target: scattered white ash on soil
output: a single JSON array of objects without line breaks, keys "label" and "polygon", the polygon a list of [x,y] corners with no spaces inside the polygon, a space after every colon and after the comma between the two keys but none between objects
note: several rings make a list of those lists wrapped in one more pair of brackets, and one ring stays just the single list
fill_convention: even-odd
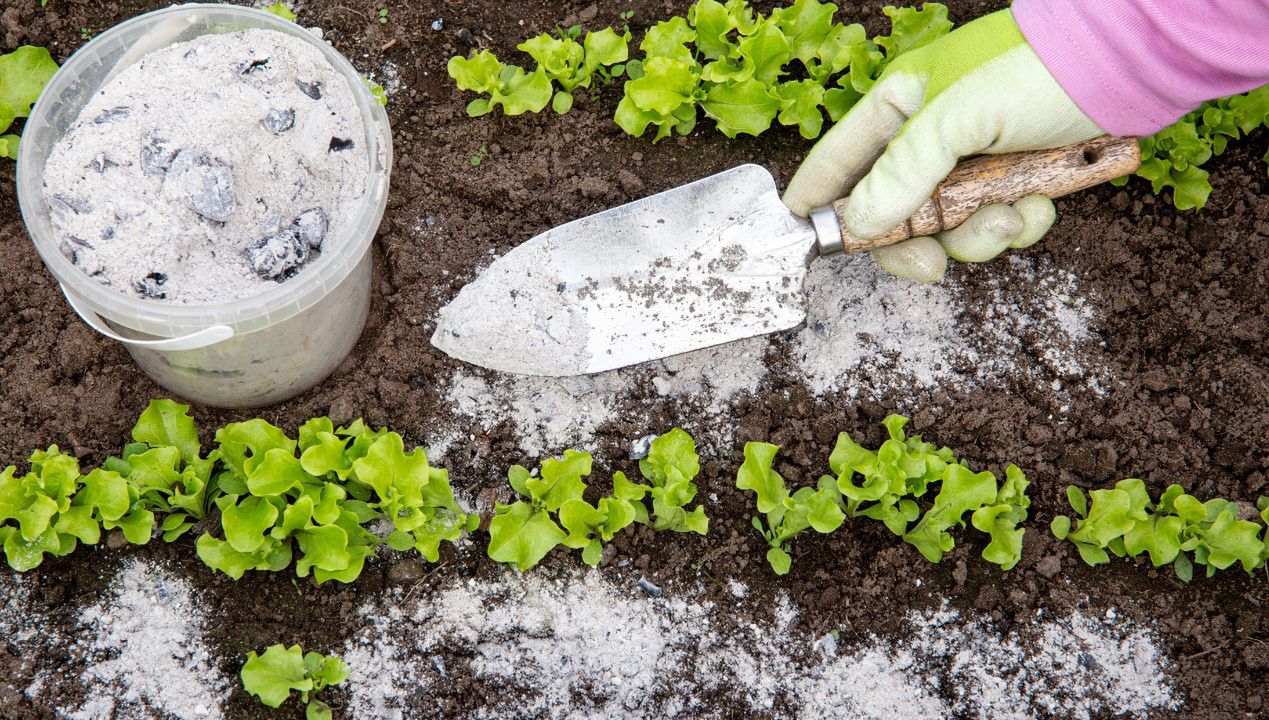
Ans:
[{"label": "scattered white ash on soil", "polygon": [[[724,415],[734,395],[756,392],[768,370],[763,358],[771,342],[762,336],[702,350],[635,367],[584,376],[558,378],[506,375],[491,380],[490,375],[461,371],[452,376],[446,399],[462,414],[474,418],[486,432],[505,421],[511,422],[525,452],[535,456],[557,455],[569,447],[584,447],[602,425],[622,417],[637,418],[646,414],[647,407],[631,406],[631,394],[638,388],[659,397],[684,400],[697,399],[714,435],[729,426]],[[711,437],[715,440],[729,439],[729,431],[722,437]]]},{"label": "scattered white ash on soil", "polygon": [[64,709],[67,720],[222,720],[222,708],[230,687],[201,638],[204,619],[200,606],[188,582],[147,561],[130,559],[114,579],[105,598],[82,611],[78,620],[87,632],[79,638],[72,654],[83,656],[86,666],[79,681],[87,690],[83,704],[78,709]]},{"label": "scattered white ash on soil", "polygon": [[63,254],[97,281],[126,294],[180,304],[220,302],[257,295],[293,276],[320,255],[328,236],[337,239],[351,221],[364,190],[369,169],[364,124],[349,85],[314,46],[283,33],[264,29],[203,36],[152,52],[121,72],[94,96],[51,153],[45,166],[44,191]]},{"label": "scattered white ash on soil", "polygon": [[384,63],[380,69],[376,72],[371,73],[371,80],[376,82],[381,86],[388,97],[394,96],[402,89],[402,80],[399,66],[395,63],[389,60]]},{"label": "scattered white ash on soil", "polygon": [[435,708],[428,694],[453,674],[472,674],[491,688],[469,707],[471,716],[488,718],[711,717],[745,712],[817,720],[821,718],[952,720],[1082,720],[1127,714],[1143,720],[1155,709],[1181,707],[1166,674],[1167,660],[1155,645],[1152,631],[1114,616],[1095,617],[1078,612],[1057,619],[1038,616],[1003,633],[990,620],[965,618],[947,608],[908,614],[905,631],[893,637],[872,637],[858,646],[839,648],[836,637],[808,638],[793,627],[798,615],[784,595],[778,598],[767,622],[737,623],[734,606],[754,602],[733,587],[727,608],[667,589],[661,597],[649,597],[631,578],[620,587],[597,572],[570,572],[558,579],[509,573],[501,581],[474,581],[411,601],[403,592],[366,602],[361,610],[364,626],[346,645],[343,655],[352,669],[350,714],[357,720],[397,720],[416,716],[420,708]]},{"label": "scattered white ash on soil", "polygon": [[[1078,293],[1077,280],[1069,271],[1041,266],[1034,258],[1017,255],[969,269],[974,284],[985,287],[992,301],[985,305],[972,305],[970,284],[950,279],[939,285],[922,285],[888,275],[868,257],[857,255],[823,259],[813,266],[807,282],[810,300],[807,325],[795,336],[793,351],[808,386],[818,396],[841,391],[850,398],[882,396],[889,389],[927,391],[949,386],[964,389],[1004,385],[1012,380],[1047,385],[1056,393],[1069,384],[1101,396],[1110,377],[1101,359],[1101,341],[1093,334],[1094,310]],[[860,385],[861,374],[871,379],[868,386]]]},{"label": "scattered white ash on soil", "polygon": [[[40,697],[61,679],[57,676],[46,677],[35,672],[51,649],[65,646],[67,641],[48,619],[48,610],[36,593],[36,581],[33,575],[14,573],[6,566],[0,572],[0,661],[6,652],[16,664],[12,673],[0,672],[0,707],[12,707],[20,705],[17,697],[23,695],[33,700]],[[26,684],[26,678],[33,678],[32,682]]]},{"label": "scattered white ash on soil", "polygon": [[[1059,406],[1074,392],[1102,396],[1114,380],[1104,362],[1093,305],[1080,296],[1077,280],[1069,271],[1047,267],[1032,257],[1015,256],[971,269],[969,279],[924,286],[887,275],[869,256],[857,255],[817,259],[807,277],[808,317],[805,327],[782,336],[757,337],[615,371],[588,376],[557,378],[499,374],[464,366],[451,377],[446,400],[486,432],[509,422],[528,455],[555,455],[570,447],[585,449],[599,428],[612,421],[645,419],[652,404],[668,399],[690,404],[704,434],[698,438],[729,448],[734,441],[730,409],[736,396],[757,393],[771,371],[768,355],[786,351],[791,360],[787,369],[817,397],[879,398],[896,389],[915,406],[935,390],[1030,384],[1049,392]],[[991,301],[985,306],[971,298],[975,286],[985,286]],[[449,434],[466,434],[459,422]]]}]

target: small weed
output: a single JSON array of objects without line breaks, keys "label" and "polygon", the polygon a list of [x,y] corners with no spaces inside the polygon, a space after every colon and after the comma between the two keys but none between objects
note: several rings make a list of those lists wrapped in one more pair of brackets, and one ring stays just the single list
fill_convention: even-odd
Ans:
[{"label": "small weed", "polygon": [[377,14],[378,18],[378,22],[381,24],[387,24],[389,21],[389,9],[385,7],[379,9]]},{"label": "small weed", "polygon": [[80,36],[81,40],[90,40],[94,34],[89,27],[80,27]]},{"label": "small weed", "polygon": [[473,168],[478,167],[485,158],[488,157],[488,152],[487,145],[482,144],[476,154],[473,154],[470,158],[470,163]]},{"label": "small weed", "polygon": [[628,10],[620,13],[618,17],[622,22],[622,28],[624,33],[630,33],[630,22],[633,18],[634,14],[634,10]]}]

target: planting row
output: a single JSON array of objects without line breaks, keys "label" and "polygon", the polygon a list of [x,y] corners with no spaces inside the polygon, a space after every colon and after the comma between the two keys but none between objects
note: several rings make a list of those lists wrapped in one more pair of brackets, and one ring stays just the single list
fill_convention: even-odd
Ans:
[{"label": "planting row", "polygon": [[[571,109],[577,89],[594,91],[624,77],[623,95],[613,119],[626,133],[641,137],[652,127],[654,142],[674,134],[685,135],[695,130],[699,108],[728,138],[740,134],[759,135],[776,124],[795,127],[804,138],[818,138],[829,122],[837,122],[866,94],[896,58],[932,43],[952,30],[945,5],[925,2],[920,8],[888,6],[882,9],[891,22],[890,34],[869,38],[860,23],[842,24],[834,20],[839,6],[814,0],[800,0],[758,15],[745,0],[697,0],[683,16],[674,16],[650,26],[637,46],[642,56],[631,57],[630,13],[623,13],[621,34],[610,28],[584,33],[580,25],[530,38],[516,46],[537,64],[533,69],[502,62],[488,49],[449,60],[448,71],[459,89],[481,95],[467,105],[470,116],[482,116],[500,107],[507,116],[542,111],[548,104],[559,114]],[[1155,135],[1141,140],[1142,164],[1135,174],[1150,181],[1154,194],[1170,188],[1177,209],[1203,208],[1211,191],[1207,172],[1200,167],[1235,141],[1269,123],[1269,85],[1245,94],[1210,101]]]},{"label": "planting row", "polygon": [[[229,424],[215,431],[215,448],[205,455],[187,405],[157,399],[141,414],[122,453],[84,474],[77,459],[54,446],[31,454],[29,471],[20,475],[13,465],[0,472],[0,542],[9,566],[20,572],[38,567],[46,555],[63,556],[101,539],[102,530],[117,530],[129,543],[146,544],[158,532],[167,543],[195,530],[197,554],[208,566],[238,580],[248,571],[282,571],[294,565],[297,576],[348,583],[359,577],[366,559],[385,545],[397,551],[417,551],[430,563],[438,560],[442,542],[454,542],[481,526],[481,518],[459,507],[446,470],[431,466],[422,447],[407,452],[401,435],[357,421],[340,428],[323,416],[304,423],[295,438],[260,418]],[[989,538],[982,557],[1008,571],[1019,562],[1030,502],[1024,472],[1010,464],[1001,483],[991,471],[974,472],[950,450],[904,434],[905,418],[893,414],[883,421],[890,437],[874,451],[841,434],[816,485],[791,491],[773,465],[778,448],[768,443],[747,442],[735,486],[755,493],[758,513],[751,520],[768,544],[767,560],[778,575],[791,570],[791,541],[803,531],[835,532],[848,517],[874,518],[935,563],[956,545],[955,531],[968,523]],[[488,557],[526,571],[559,545],[580,550],[584,563],[597,566],[606,543],[636,522],[658,530],[707,534],[709,523],[693,482],[701,467],[692,437],[678,427],[652,440],[638,466],[645,485],[615,471],[611,493],[592,502],[585,499],[593,457],[573,449],[531,471],[517,464],[507,474],[518,500],[497,506],[488,523]],[[1088,564],[1108,563],[1109,557],[1148,554],[1155,567],[1171,564],[1182,579],[1191,580],[1194,564],[1207,566],[1207,574],[1239,564],[1252,573],[1269,559],[1269,529],[1254,521],[1258,511],[1226,499],[1197,500],[1175,484],[1153,501],[1141,479],[1128,479],[1109,489],[1093,489],[1091,505],[1081,489],[1067,489],[1077,520],[1059,515],[1051,525],[1056,537],[1070,539]],[[1259,498],[1258,517],[1269,525],[1269,498]]]},{"label": "planting row", "polygon": [[[764,15],[755,13],[745,0],[697,0],[683,16],[673,16],[649,27],[636,47],[643,55],[631,58],[633,12],[623,12],[621,33],[609,28],[585,33],[579,25],[528,39],[516,46],[537,64],[532,70],[502,62],[487,50],[449,60],[448,71],[459,89],[481,94],[467,106],[470,115],[484,115],[500,107],[508,115],[542,111],[548,104],[559,114],[572,109],[575,93],[626,79],[613,119],[629,134],[641,136],[652,126],[654,142],[675,133],[684,135],[696,128],[699,107],[726,136],[759,135],[776,123],[797,128],[804,138],[818,138],[828,121],[836,122],[865,95],[897,57],[930,44],[953,29],[944,5],[928,2],[920,8],[886,6],[883,10],[891,22],[891,34],[869,38],[860,23],[842,24],[834,20],[839,6],[814,0],[798,0]],[[1202,165],[1235,141],[1269,124],[1269,90],[1268,86],[1241,95],[1210,101],[1157,134],[1141,140],[1143,162],[1135,174],[1149,181],[1155,194],[1170,188],[1179,209],[1203,208],[1212,189]],[[0,157],[16,158],[19,136],[6,132],[15,120],[25,117],[58,67],[46,49],[26,46],[0,57]],[[265,10],[290,21],[298,17],[285,3],[276,3]],[[381,86],[365,80],[378,101],[388,102]]]}]

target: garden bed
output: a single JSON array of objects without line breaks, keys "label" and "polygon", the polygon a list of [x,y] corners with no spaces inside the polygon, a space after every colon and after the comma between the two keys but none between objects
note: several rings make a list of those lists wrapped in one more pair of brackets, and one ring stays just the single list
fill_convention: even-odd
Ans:
[{"label": "garden bed", "polygon": [[[583,380],[511,379],[454,362],[429,345],[437,310],[494,258],[548,227],[743,163],[760,162],[785,183],[810,145],[787,127],[755,139],[726,140],[705,122],[691,136],[657,143],[626,136],[610,119],[621,90],[580,95],[572,113],[470,119],[444,68],[449,57],[481,46],[510,59],[519,40],[560,24],[619,25],[618,13],[633,8],[635,30],[685,7],[669,3],[389,3],[388,23],[379,23],[380,2],[306,2],[300,16],[388,91],[396,158],[388,210],[377,241],[371,315],[359,345],[332,377],[298,399],[255,413],[193,409],[202,429],[258,415],[288,429],[317,414],[390,426],[447,468],[463,503],[505,483],[506,467],[575,448],[594,452],[598,471],[629,470],[632,444],[677,425],[694,434],[701,450],[700,498],[712,520],[708,537],[637,530],[617,538],[596,574],[562,551],[522,576],[485,558],[482,535],[445,551],[435,567],[412,555],[385,553],[353,585],[294,583],[288,574],[250,573],[236,584],[199,562],[191,539],[116,550],[87,548],[21,576],[0,570],[0,715],[11,720],[112,717],[300,718],[296,707],[268,711],[243,693],[235,676],[246,653],[280,641],[345,655],[353,681],[331,695],[337,718],[552,715],[885,717],[1230,718],[1264,714],[1269,666],[1269,585],[1236,569],[1186,584],[1141,562],[1089,568],[1046,528],[1066,507],[1065,486],[1102,487],[1124,477],[1142,477],[1154,493],[1177,481],[1198,496],[1250,501],[1268,493],[1265,278],[1269,276],[1269,214],[1261,132],[1211,163],[1212,199],[1202,212],[1179,213],[1139,181],[1058,200],[1058,223],[1042,243],[985,265],[955,264],[941,287],[917,287],[882,275],[866,257],[824,260],[811,276],[814,313],[804,329]],[[778,468],[793,486],[814,484],[839,431],[875,445],[890,412],[910,414],[913,431],[998,474],[1011,461],[1027,471],[1033,505],[1021,563],[1005,574],[979,558],[982,541],[963,542],[937,566],[870,520],[849,520],[837,534],[800,539],[791,574],[777,578],[764,561],[765,543],[749,524],[753,500],[734,486],[745,440],[781,444]],[[0,164],[0,417],[5,432],[4,466],[54,442],[93,465],[119,449],[149,398],[165,396],[115,343],[98,336],[73,315],[25,235],[10,164]],[[0,49],[45,44],[60,61],[94,33],[159,4],[24,1],[0,12]],[[843,9],[843,18],[881,31],[880,2]],[[947,3],[958,24],[997,7],[996,2]],[[637,583],[642,578],[664,591],[654,598]]]}]

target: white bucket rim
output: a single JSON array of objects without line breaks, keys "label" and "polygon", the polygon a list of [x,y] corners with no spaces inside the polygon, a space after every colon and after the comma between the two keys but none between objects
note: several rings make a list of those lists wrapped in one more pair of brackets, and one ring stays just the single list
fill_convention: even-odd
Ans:
[{"label": "white bucket rim", "polygon": [[[58,250],[42,188],[44,157],[38,157],[34,143],[20,142],[17,170],[19,204],[28,232],[44,263],[68,297],[73,295],[82,305],[72,308],[82,316],[83,306],[118,326],[152,337],[162,338],[187,335],[215,325],[230,325],[240,335],[278,323],[307,309],[341,284],[369,250],[385,209],[392,162],[392,138],[386,111],[372,96],[361,75],[343,55],[304,27],[258,9],[214,3],[189,3],[144,13],[110,28],[77,50],[58,70],[33,108],[26,125],[46,123],[47,98],[58,98],[81,78],[82,68],[97,60],[92,50],[109,45],[138,25],[151,25],[163,20],[186,19],[195,34],[183,33],[165,46],[215,32],[218,25],[247,20],[250,25],[221,30],[272,29],[303,39],[319,50],[349,85],[365,125],[369,172],[367,184],[342,243],[324,253],[291,280],[253,296],[225,302],[181,305],[130,296],[92,280]],[[116,66],[105,82],[123,69]]]}]

